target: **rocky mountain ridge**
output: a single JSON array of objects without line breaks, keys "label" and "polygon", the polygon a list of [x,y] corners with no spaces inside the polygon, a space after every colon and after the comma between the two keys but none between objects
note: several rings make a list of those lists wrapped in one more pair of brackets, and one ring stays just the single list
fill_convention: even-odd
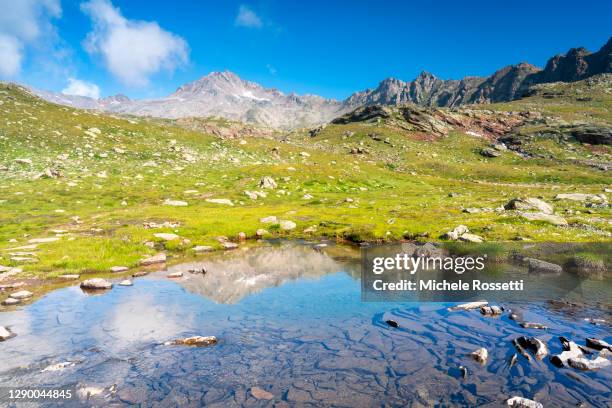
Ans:
[{"label": "rocky mountain ridge", "polygon": [[524,62],[502,68],[488,77],[468,77],[458,80],[447,80],[441,79],[428,72],[422,72],[415,80],[407,82],[393,78],[384,79],[376,88],[354,93],[343,101],[328,99],[314,95],[285,94],[276,89],[266,88],[256,83],[244,80],[229,71],[211,73],[197,80],[179,87],[174,93],[164,98],[144,100],[131,100],[122,94],[96,100],[91,98],[34,90],[35,94],[51,102],[81,108],[128,114],[166,118],[207,117],[218,117],[282,129],[292,129],[312,126],[328,122],[359,107],[374,105],[397,105],[412,103],[423,106],[442,107],[453,107],[470,104],[504,102],[520,98],[534,85],[555,82],[573,82],[598,74],[612,72],[612,37],[599,51],[592,53],[583,48],[570,49],[566,54],[552,57],[543,69]]}]

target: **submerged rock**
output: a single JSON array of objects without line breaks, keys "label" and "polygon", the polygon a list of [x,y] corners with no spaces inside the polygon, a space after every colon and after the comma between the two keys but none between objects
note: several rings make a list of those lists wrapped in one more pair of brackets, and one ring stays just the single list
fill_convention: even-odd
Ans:
[{"label": "submerged rock", "polygon": [[111,289],[113,285],[112,283],[104,279],[100,278],[92,278],[81,282],[80,286],[82,289],[91,290],[104,290]]},{"label": "submerged rock", "polygon": [[469,354],[475,359],[475,360],[482,364],[486,364],[488,357],[488,352],[486,348],[480,348]]},{"label": "submerged rock", "polygon": [[529,399],[517,396],[516,396],[507,400],[507,405],[508,407],[519,408],[544,408],[543,404],[540,403]]},{"label": "submerged rock", "polygon": [[395,328],[399,327],[399,325],[396,321],[392,320],[386,320],[386,323],[390,326]]},{"label": "submerged rock", "polygon": [[450,311],[471,310],[475,309],[479,309],[484,306],[485,306],[489,305],[487,301],[474,301],[476,302],[471,302],[457,305],[452,307],[450,307],[446,310]]},{"label": "submerged rock", "polygon": [[164,343],[164,345],[178,345],[201,346],[208,346],[213,345],[217,343],[217,338],[214,336],[193,336],[195,337],[190,337],[182,339],[178,339],[170,341]]},{"label": "submerged rock", "polygon": [[540,323],[532,322],[521,322],[520,325],[521,327],[529,329],[548,329],[548,327],[547,326]]},{"label": "submerged rock", "polygon": [[47,372],[51,371],[52,372],[56,371],[60,371],[66,368],[75,366],[77,364],[74,362],[67,361],[65,362],[58,363],[56,364],[50,365],[44,368],[41,372]]},{"label": "submerged rock", "polygon": [[271,400],[275,397],[274,396],[273,394],[258,387],[252,387],[250,390],[251,395],[255,398],[257,399],[264,400]]},{"label": "submerged rock", "polygon": [[551,362],[555,365],[559,367],[563,367],[567,365],[570,358],[579,358],[583,357],[584,353],[577,344],[562,337],[560,339],[562,343],[564,351],[562,353],[555,355],[551,357]]}]

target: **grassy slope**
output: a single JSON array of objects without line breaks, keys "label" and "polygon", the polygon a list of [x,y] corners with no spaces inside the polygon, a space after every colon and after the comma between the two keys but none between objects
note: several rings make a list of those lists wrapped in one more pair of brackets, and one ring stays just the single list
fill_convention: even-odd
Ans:
[{"label": "grassy slope", "polygon": [[[484,159],[477,152],[486,142],[455,131],[437,142],[424,142],[413,134],[370,124],[330,125],[314,139],[300,132],[289,135],[284,143],[270,138],[248,138],[246,145],[237,140],[225,140],[165,123],[110,117],[49,104],[8,85],[0,87],[0,164],[9,168],[0,172],[0,265],[23,266],[25,275],[52,276],[73,272],[104,271],[114,265],[136,265],[139,259],[162,248],[150,249],[143,245],[156,232],[174,232],[190,240],[191,244],[167,243],[166,250],[179,254],[198,244],[218,245],[216,236],[234,237],[241,231],[252,237],[258,228],[266,228],[274,234],[290,237],[303,236],[305,227],[318,226],[316,235],[360,239],[398,239],[404,236],[427,233],[434,239],[461,223],[490,241],[514,239],[518,236],[540,241],[610,241],[610,209],[593,209],[593,214],[585,214],[583,203],[554,201],[555,209],[574,225],[559,227],[539,222],[527,222],[511,212],[469,214],[461,212],[464,207],[499,207],[515,196],[538,196],[550,202],[558,192],[600,193],[610,180],[605,173],[571,163],[562,147],[547,140],[531,147],[557,151],[559,160],[521,158],[509,151],[496,159]],[[21,264],[10,261],[7,249],[26,244],[28,239],[55,236],[54,229],[68,230],[58,242],[40,244],[36,252],[39,263]],[[558,113],[558,107],[550,108],[551,100],[528,100],[486,107],[499,110],[536,109]],[[255,202],[244,195],[244,190],[256,190],[261,176],[273,176],[280,186]],[[258,221],[269,214],[298,223],[295,231],[281,232]],[[56,179],[34,179],[36,173],[59,164],[64,177]],[[173,229],[144,229],[143,221],[179,221],[180,227]],[[597,119],[610,124],[610,98],[605,95]],[[584,146],[574,145],[571,157],[587,158],[594,154]],[[590,104],[573,101],[571,115],[584,116]],[[205,202],[205,198],[229,198],[236,204],[232,207]],[[190,202],[188,208],[161,205],[166,198]],[[351,156],[347,150],[354,146],[365,146],[371,154]],[[374,131],[389,139],[393,146],[372,140],[367,134]],[[18,158],[32,159],[32,166],[14,162]],[[92,126],[101,130],[99,135],[85,133]],[[609,160],[609,149],[599,155]],[[356,133],[347,139],[346,130]],[[581,210],[567,215],[566,210]],[[314,198],[301,198],[308,193]]]}]

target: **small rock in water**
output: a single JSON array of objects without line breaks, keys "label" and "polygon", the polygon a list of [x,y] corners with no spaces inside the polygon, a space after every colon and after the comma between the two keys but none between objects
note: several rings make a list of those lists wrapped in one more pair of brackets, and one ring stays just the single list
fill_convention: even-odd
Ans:
[{"label": "small rock in water", "polygon": [[576,369],[588,371],[602,368],[607,367],[611,365],[610,361],[603,357],[599,356],[592,360],[583,357],[569,358],[567,361],[568,365]]},{"label": "small rock in water", "polygon": [[396,321],[392,320],[386,320],[386,323],[390,326],[395,328],[399,327],[399,325]]},{"label": "small rock in water", "polygon": [[82,289],[93,290],[104,290],[111,289],[113,285],[112,284],[112,283],[107,281],[107,280],[100,278],[92,278],[94,279],[89,279],[82,282],[81,282],[80,286]]},{"label": "small rock in water", "polygon": [[192,337],[165,342],[164,345],[179,345],[200,346],[208,346],[213,345],[217,343],[217,338],[214,336],[196,336]]},{"label": "small rock in water", "polygon": [[551,357],[551,362],[555,365],[559,367],[563,367],[567,365],[570,358],[581,358],[584,354],[580,348],[577,344],[562,337],[560,338],[564,350],[562,353],[555,355]]},{"label": "small rock in water", "polygon": [[8,329],[3,326],[0,326],[0,341],[4,341],[14,336],[15,335],[8,330]]},{"label": "small rock in water", "polygon": [[252,387],[250,390],[251,396],[252,394],[254,398],[262,400],[271,400],[275,397],[274,396],[273,394],[258,387]]},{"label": "small rock in water", "polygon": [[605,341],[600,339],[592,338],[586,338],[586,346],[593,349],[597,350],[601,350],[606,349],[610,351],[612,351],[612,345],[609,344]]},{"label": "small rock in water", "polygon": [[488,357],[488,352],[486,348],[480,348],[470,354],[475,360],[482,364],[486,364]]},{"label": "small rock in water", "polygon": [[502,309],[498,306],[483,306],[480,308],[480,312],[484,315],[490,316],[495,315],[501,315],[502,313]]},{"label": "small rock in water", "polygon": [[518,357],[516,353],[514,353],[510,360],[509,365],[510,368],[512,368],[516,363],[518,359]]},{"label": "small rock in water", "polygon": [[131,280],[127,279],[122,281],[118,284],[121,286],[133,286],[133,282]]},{"label": "small rock in water", "polygon": [[199,274],[204,275],[207,273],[206,269],[202,267],[202,268],[189,269],[188,272],[192,274]]},{"label": "small rock in water", "polygon": [[534,354],[536,359],[540,360],[548,354],[548,349],[545,343],[541,340],[535,337],[530,337],[522,336],[515,339],[517,344],[526,349],[531,350]]},{"label": "small rock in water", "polygon": [[21,301],[22,300],[9,297],[2,302],[2,305],[8,306],[12,306],[21,303]]},{"label": "small rock in water", "polygon": [[556,264],[540,260],[533,258],[524,258],[524,262],[526,262],[528,266],[529,273],[561,273],[563,270],[561,266]]},{"label": "small rock in water", "polygon": [[178,278],[183,277],[183,272],[177,271],[178,272],[174,272],[167,275],[168,278]]},{"label": "small rock in water", "polygon": [[55,364],[48,366],[42,370],[40,372],[58,371],[62,370],[66,368],[75,366],[76,363],[67,361],[68,362],[63,362]]},{"label": "small rock in water", "polygon": [[134,273],[133,272],[132,277],[137,278],[135,277],[140,277],[148,275],[150,273],[147,271],[138,271]]},{"label": "small rock in water", "polygon": [[508,407],[519,408],[544,408],[543,404],[540,403],[529,399],[517,396],[516,396],[507,400],[507,405]]},{"label": "small rock in water", "polygon": [[118,273],[123,272],[128,270],[130,268],[123,266],[114,266],[109,270],[114,273]]},{"label": "small rock in water", "polygon": [[459,368],[461,372],[462,376],[463,379],[467,378],[468,374],[468,369],[465,367],[464,366],[460,366]]},{"label": "small rock in water", "polygon": [[520,325],[521,327],[529,329],[548,329],[548,327],[547,326],[540,323],[532,322],[521,322]]},{"label": "small rock in water", "polygon": [[20,291],[10,294],[9,297],[14,299],[21,300],[29,298],[33,296],[33,293],[29,291],[25,290],[21,290],[23,291]]},{"label": "small rock in water", "polygon": [[58,277],[59,279],[70,280],[74,280],[79,279],[80,275],[78,274],[66,274],[64,275],[59,275]]},{"label": "small rock in water", "polygon": [[236,243],[231,242],[227,241],[223,242],[221,244],[224,249],[229,250],[238,248],[239,245]]},{"label": "small rock in water", "polygon": [[211,246],[202,246],[201,245],[193,247],[193,251],[199,253],[204,252],[208,252],[213,251],[213,247]]},{"label": "small rock in water", "polygon": [[488,305],[488,301],[474,301],[476,302],[471,302],[457,305],[452,307],[450,307],[446,310],[450,311],[471,310],[480,308]]},{"label": "small rock in water", "polygon": [[148,258],[146,258],[140,261],[140,265],[145,266],[157,264],[166,262],[166,254],[164,253],[160,253],[158,254]]}]

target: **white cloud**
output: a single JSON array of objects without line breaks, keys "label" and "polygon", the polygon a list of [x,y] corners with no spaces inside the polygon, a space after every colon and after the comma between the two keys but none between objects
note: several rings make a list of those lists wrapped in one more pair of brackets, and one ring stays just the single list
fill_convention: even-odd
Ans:
[{"label": "white cloud", "polygon": [[271,64],[267,64],[266,67],[268,71],[271,75],[276,75],[277,73],[277,69],[273,66]]},{"label": "white cloud", "polygon": [[51,19],[60,17],[62,12],[59,0],[0,0],[0,46],[0,76],[11,77],[16,75],[20,72],[26,46],[31,45],[40,40],[52,37],[55,31],[51,23]]},{"label": "white cloud", "polygon": [[176,68],[188,62],[188,46],[184,39],[170,32],[164,30],[155,22],[128,20],[108,0],[91,0],[82,4],[81,8],[91,19],[93,23],[93,30],[89,33],[85,42],[85,48],[89,53],[100,55],[109,71],[126,85],[141,86],[148,84],[150,77],[157,72],[164,70],[171,72]]},{"label": "white cloud", "polygon": [[74,78],[68,78],[68,85],[62,91],[63,94],[72,95],[83,96],[98,99],[100,98],[100,91],[99,87],[95,84],[85,81]]},{"label": "white cloud", "polygon": [[239,26],[251,28],[261,28],[263,25],[261,18],[251,9],[245,5],[241,5],[238,10],[238,14],[234,22],[236,26]]}]

